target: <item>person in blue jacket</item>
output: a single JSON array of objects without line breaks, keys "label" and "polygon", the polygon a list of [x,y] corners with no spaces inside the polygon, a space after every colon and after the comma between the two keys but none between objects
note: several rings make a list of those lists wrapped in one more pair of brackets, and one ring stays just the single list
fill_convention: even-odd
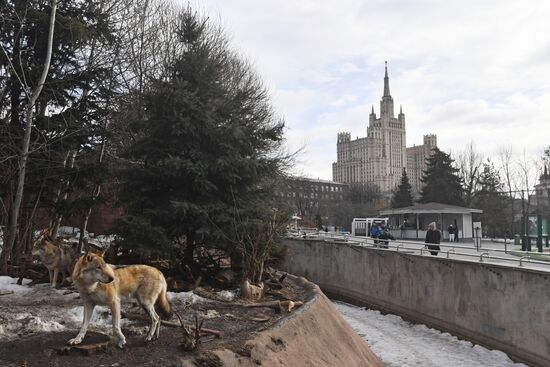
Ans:
[{"label": "person in blue jacket", "polygon": [[377,247],[378,247],[378,243],[379,231],[378,223],[373,223],[371,227],[370,234],[370,235],[374,240],[374,246]]}]

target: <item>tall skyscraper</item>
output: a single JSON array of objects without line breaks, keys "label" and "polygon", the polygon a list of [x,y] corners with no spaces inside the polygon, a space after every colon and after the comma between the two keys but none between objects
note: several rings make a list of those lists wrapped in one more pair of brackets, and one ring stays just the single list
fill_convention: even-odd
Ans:
[{"label": "tall skyscraper", "polygon": [[405,116],[401,106],[398,116],[394,117],[394,102],[390,92],[387,62],[385,68],[383,95],[380,104],[380,117],[376,116],[373,105],[365,137],[352,140],[349,132],[338,133],[337,146],[337,160],[333,165],[333,181],[354,184],[368,184],[377,186],[382,193],[389,195],[398,187],[404,167],[409,175],[413,191],[413,195],[417,196],[421,189],[421,178],[426,166],[425,161],[437,145],[437,139],[435,135],[424,135],[424,144],[406,149],[406,127]]}]

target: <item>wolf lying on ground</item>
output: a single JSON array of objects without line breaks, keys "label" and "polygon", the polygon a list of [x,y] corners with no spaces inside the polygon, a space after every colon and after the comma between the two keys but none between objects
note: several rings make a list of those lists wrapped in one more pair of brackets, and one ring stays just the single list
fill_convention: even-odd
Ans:
[{"label": "wolf lying on ground", "polygon": [[115,269],[110,265],[105,263],[103,256],[91,253],[87,253],[78,260],[75,266],[72,277],[74,285],[79,290],[80,296],[84,304],[83,323],[80,331],[76,337],[69,340],[68,344],[73,345],[81,343],[86,333],[95,305],[105,305],[111,308],[113,333],[118,339],[118,345],[121,349],[126,342],[126,340],[120,329],[120,305],[121,299],[135,298],[149,315],[151,319],[151,325],[145,340],[150,341],[159,337],[160,325],[160,318],[155,309],[156,303],[163,316],[170,317],[170,305],[168,301],[166,292],[167,286],[165,278],[160,271],[152,267],[144,265],[132,265]]},{"label": "wolf lying on ground", "polygon": [[44,230],[34,243],[33,247],[32,254],[40,257],[41,261],[48,270],[50,283],[52,288],[56,286],[58,273],[62,273],[62,285],[65,281],[66,273],[72,274],[72,265],[77,256],[77,250],[72,248],[61,241],[56,241],[51,238],[48,230]]}]

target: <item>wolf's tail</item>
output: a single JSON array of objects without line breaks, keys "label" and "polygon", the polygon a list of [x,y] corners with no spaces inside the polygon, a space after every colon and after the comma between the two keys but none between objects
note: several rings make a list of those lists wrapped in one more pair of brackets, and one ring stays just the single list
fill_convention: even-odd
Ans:
[{"label": "wolf's tail", "polygon": [[171,318],[172,314],[171,307],[167,297],[166,287],[166,282],[164,282],[163,288],[156,302],[156,308],[162,319],[166,320]]}]

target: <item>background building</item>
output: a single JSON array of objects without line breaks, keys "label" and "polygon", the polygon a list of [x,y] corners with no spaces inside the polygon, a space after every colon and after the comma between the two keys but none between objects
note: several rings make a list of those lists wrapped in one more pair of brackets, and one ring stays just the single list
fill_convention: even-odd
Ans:
[{"label": "background building", "polygon": [[277,192],[279,198],[279,202],[284,205],[293,213],[307,220],[314,221],[316,217],[326,221],[332,208],[342,203],[346,198],[349,188],[347,184],[325,180],[300,177],[288,177],[282,181]]},{"label": "background building", "polygon": [[427,159],[432,153],[433,149],[437,147],[437,138],[435,134],[430,134],[428,135],[424,135],[423,140],[424,144],[407,148],[407,164],[406,169],[410,184],[411,184],[413,197],[420,197],[420,192],[422,188],[422,183],[421,181],[423,174],[427,167]]},{"label": "background building", "polygon": [[386,64],[384,80],[384,90],[380,105],[380,117],[378,118],[372,106],[366,137],[352,140],[349,132],[338,133],[337,148],[337,160],[333,165],[333,180],[340,182],[352,184],[367,184],[377,186],[381,193],[391,195],[399,183],[404,167],[411,180],[413,194],[417,195],[421,188],[420,178],[426,166],[425,162],[433,148],[437,146],[437,139],[435,135],[424,135],[424,145],[406,148],[406,127],[405,116],[401,107],[398,116],[394,117],[394,102],[390,93],[388,72]]}]

